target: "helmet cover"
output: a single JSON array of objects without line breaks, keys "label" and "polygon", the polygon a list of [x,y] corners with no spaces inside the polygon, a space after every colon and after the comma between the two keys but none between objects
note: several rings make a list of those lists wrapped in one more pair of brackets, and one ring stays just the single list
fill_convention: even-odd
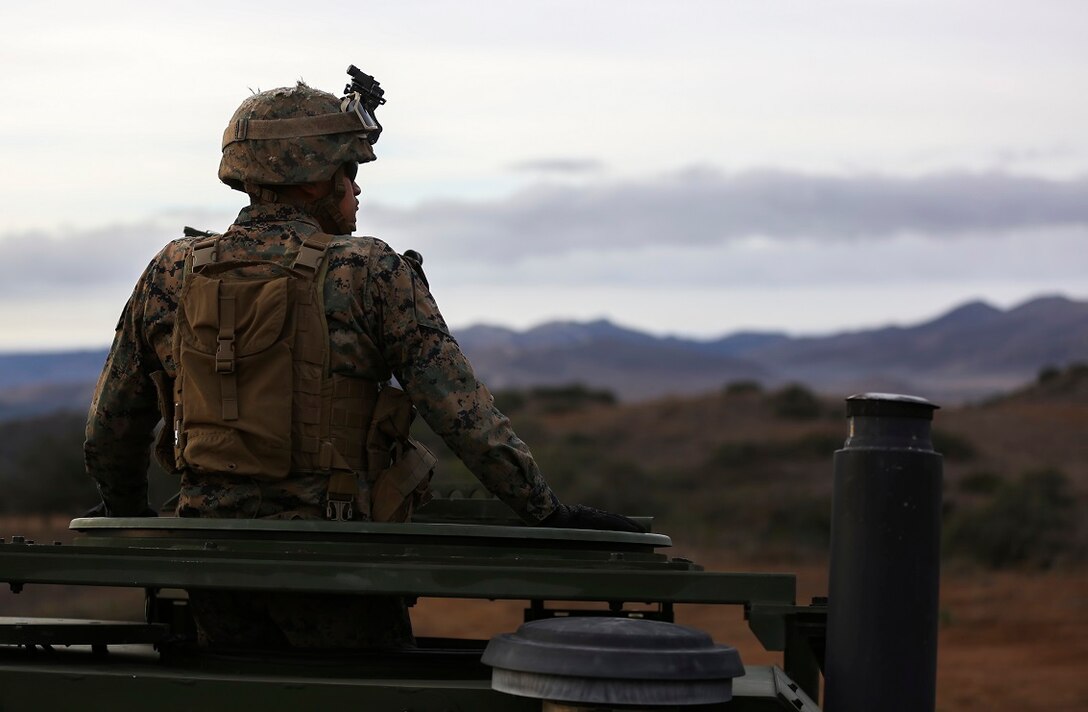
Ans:
[{"label": "helmet cover", "polygon": [[[273,89],[249,96],[236,110],[224,134],[222,156],[218,178],[232,188],[248,192],[246,186],[294,185],[327,181],[342,165],[369,162],[376,158],[367,136],[368,128],[351,113],[342,112],[340,99],[329,93],[314,89],[300,81],[296,86]],[[305,117],[322,117],[310,121]]]}]

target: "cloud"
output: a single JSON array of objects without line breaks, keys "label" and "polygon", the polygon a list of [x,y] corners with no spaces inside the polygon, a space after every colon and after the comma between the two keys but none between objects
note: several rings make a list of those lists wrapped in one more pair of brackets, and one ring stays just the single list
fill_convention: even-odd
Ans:
[{"label": "cloud", "polygon": [[574,175],[598,173],[605,169],[603,162],[592,159],[555,158],[551,159],[543,159],[524,161],[510,165],[512,171],[518,172],[548,174]]},{"label": "cloud", "polygon": [[486,262],[568,253],[584,249],[624,250],[662,245],[714,245],[758,235],[777,239],[873,240],[911,232],[936,237],[1088,224],[1088,179],[1054,180],[997,173],[945,173],[912,177],[870,175],[830,176],[767,170],[730,174],[711,169],[696,168],[656,178],[599,185],[533,187],[498,201],[483,202],[432,202],[409,208],[368,206],[363,217],[363,227],[398,243],[406,239],[419,249],[453,257],[467,255]]},{"label": "cloud", "polygon": [[[415,248],[424,252],[429,279],[451,325],[485,321],[524,326],[555,318],[607,317],[654,331],[712,335],[740,328],[776,328],[806,332],[928,317],[953,304],[980,297],[1006,304],[1040,293],[1059,291],[1083,298],[1088,261],[1088,211],[1084,181],[1053,181],[994,174],[950,174],[912,178],[871,176],[840,177],[768,171],[737,174],[695,169],[654,179],[577,187],[536,187],[497,201],[428,203],[408,210],[364,204],[363,232],[378,235],[399,250]],[[222,230],[232,220],[230,214],[179,210],[130,223],[0,235],[0,349],[102,344],[110,336],[122,304],[149,259],[185,225]]]},{"label": "cloud", "polygon": [[1084,292],[1084,274],[1088,272],[1088,252],[1082,248],[1088,238],[1088,227],[1036,228],[989,234],[962,235],[954,239],[937,239],[913,233],[862,242],[800,238],[786,240],[761,237],[744,238],[713,245],[657,245],[622,250],[584,249],[566,254],[542,255],[507,266],[463,256],[459,258],[442,258],[425,255],[434,284],[486,285],[507,290],[529,285],[576,292],[590,285],[609,285],[654,293],[677,289],[704,288],[750,289],[773,288],[785,292],[801,288],[834,288],[842,284],[896,285],[904,289],[924,290],[938,284],[980,285],[993,283],[1032,285],[1027,293],[1048,288]]},{"label": "cloud", "polygon": [[[431,202],[407,209],[363,203],[360,232],[380,236],[399,250],[420,249],[430,264],[455,265],[459,281],[529,280],[536,284],[639,283],[657,267],[656,280],[704,282],[811,283],[816,272],[852,278],[833,266],[850,264],[859,276],[867,264],[900,264],[910,274],[976,275],[1019,269],[1056,270],[1082,261],[1074,254],[1088,227],[1088,179],[1060,181],[1001,174],[944,174],[915,177],[815,175],[772,170],[731,174],[709,169],[691,169],[664,176],[627,182],[537,186],[498,200]],[[230,215],[177,210],[138,222],[101,227],[1,234],[0,297],[23,297],[48,289],[71,294],[104,285],[130,287],[152,256],[186,224],[221,230],[230,222]]]},{"label": "cloud", "polygon": [[74,293],[103,288],[111,291],[114,287],[127,285],[130,289],[155,254],[169,241],[181,237],[183,225],[189,224],[202,227],[223,225],[229,218],[196,210],[171,212],[136,222],[88,228],[62,228],[48,232],[40,230],[16,232],[0,235],[0,246],[6,257],[0,261],[0,298],[24,298],[48,292]]}]

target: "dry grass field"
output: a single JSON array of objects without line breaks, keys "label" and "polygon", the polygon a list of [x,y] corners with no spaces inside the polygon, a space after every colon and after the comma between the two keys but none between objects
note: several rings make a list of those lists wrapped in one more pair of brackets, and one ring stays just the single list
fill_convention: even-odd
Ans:
[{"label": "dry grass field", "polygon": [[[935,443],[945,455],[945,531],[965,532],[942,571],[938,710],[1088,710],[1088,437],[1088,365],[1030,385],[1015,394],[986,403],[939,410],[935,418]],[[656,513],[655,528],[674,536],[674,555],[693,559],[712,571],[796,571],[801,603],[826,593],[826,553],[832,478],[831,452],[841,446],[845,432],[841,403],[796,392],[731,387],[701,396],[622,405],[578,389],[526,396],[508,412],[561,498],[633,514]],[[19,595],[0,590],[0,614],[135,619],[142,617],[142,591],[29,586]],[[412,611],[418,635],[483,638],[518,627],[525,602],[471,602],[422,599]],[[709,631],[717,640],[736,646],[749,664],[778,662],[778,655],[763,652],[747,628],[741,608],[679,607],[678,620]],[[0,536],[22,535],[39,542],[68,541],[67,517],[0,517]],[[443,477],[474,479],[432,442],[442,459]],[[39,481],[44,470],[28,469]],[[42,451],[57,449],[46,440]]]}]

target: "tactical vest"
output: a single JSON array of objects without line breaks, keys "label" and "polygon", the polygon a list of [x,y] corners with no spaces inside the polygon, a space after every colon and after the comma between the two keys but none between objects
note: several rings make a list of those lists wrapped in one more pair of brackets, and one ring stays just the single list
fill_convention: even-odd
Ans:
[{"label": "tactical vest", "polygon": [[360,518],[381,521],[407,521],[413,508],[425,500],[435,461],[427,450],[407,436],[414,410],[402,391],[377,382],[330,373],[328,328],[322,299],[327,262],[324,255],[333,236],[317,233],[306,238],[291,266],[263,260],[218,260],[219,235],[197,242],[187,258],[173,336],[173,353],[177,370],[173,391],[174,457],[176,469],[279,481],[294,473],[328,473],[327,515],[329,519],[354,519],[358,506]]}]

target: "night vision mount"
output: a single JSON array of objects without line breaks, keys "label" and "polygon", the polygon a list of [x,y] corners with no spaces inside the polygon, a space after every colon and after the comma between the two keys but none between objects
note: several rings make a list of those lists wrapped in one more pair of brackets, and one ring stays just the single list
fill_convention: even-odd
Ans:
[{"label": "night vision mount", "polygon": [[375,118],[375,112],[378,106],[385,104],[384,91],[377,80],[373,77],[363,72],[354,65],[349,65],[347,72],[352,80],[345,86],[341,107],[342,111],[356,114],[367,129],[367,138],[370,144],[375,144],[379,138],[382,128]]}]

